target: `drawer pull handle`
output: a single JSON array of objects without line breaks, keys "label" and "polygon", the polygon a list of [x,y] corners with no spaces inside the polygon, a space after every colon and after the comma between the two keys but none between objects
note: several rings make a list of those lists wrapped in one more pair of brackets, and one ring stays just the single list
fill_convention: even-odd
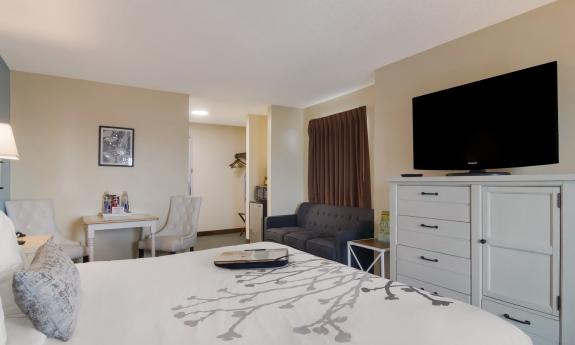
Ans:
[{"label": "drawer pull handle", "polygon": [[428,196],[439,196],[439,193],[437,192],[421,192],[421,195]]},{"label": "drawer pull handle", "polygon": [[512,317],[508,314],[504,314],[503,317],[507,319],[512,321],[527,325],[529,325],[532,323],[528,320],[525,320],[523,321],[516,319]]},{"label": "drawer pull handle", "polygon": [[439,262],[439,260],[437,259],[433,259],[427,258],[424,256],[420,256],[420,259],[427,261],[434,262]]},{"label": "drawer pull handle", "polygon": [[434,226],[424,224],[420,224],[420,227],[435,229],[436,229],[440,228],[436,225],[432,225]]}]

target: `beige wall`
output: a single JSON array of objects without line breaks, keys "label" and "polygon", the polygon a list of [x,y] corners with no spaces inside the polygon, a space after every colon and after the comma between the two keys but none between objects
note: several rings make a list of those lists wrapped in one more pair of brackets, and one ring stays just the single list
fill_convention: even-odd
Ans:
[{"label": "beige wall", "polygon": [[364,88],[348,94],[305,108],[304,111],[303,134],[303,150],[304,154],[303,167],[303,174],[304,194],[305,200],[308,200],[308,186],[307,182],[308,174],[308,164],[309,138],[307,130],[310,120],[336,114],[344,111],[349,110],[363,106],[366,106],[368,130],[370,158],[371,176],[372,181],[371,186],[373,195],[374,186],[373,181],[374,170],[373,157],[373,129],[375,110],[375,86],[371,85]]},{"label": "beige wall", "polygon": [[268,112],[268,215],[292,214],[298,205],[304,200],[303,167],[303,109],[279,106],[270,106]]},{"label": "beige wall", "polygon": [[244,181],[246,169],[242,168],[233,169],[228,166],[235,160],[235,154],[246,152],[246,127],[190,123],[190,133],[192,144],[191,165],[193,170],[192,177],[192,194],[202,197],[202,208],[199,223],[199,231],[209,231],[244,227],[244,223],[237,214],[244,211]]},{"label": "beige wall", "polygon": [[248,148],[249,186],[250,186],[247,199],[253,201],[253,188],[259,185],[263,185],[267,174],[267,120],[266,116],[254,115],[248,115],[248,127],[247,140]]},{"label": "beige wall", "polygon": [[443,45],[396,63],[380,68],[375,74],[376,102],[374,149],[375,173],[375,209],[379,211],[388,207],[388,178],[412,171],[412,140],[411,101],[412,97],[551,61],[558,60],[559,86],[560,164],[556,165],[514,169],[514,173],[528,174],[575,172],[575,137],[572,133],[575,129],[575,58],[575,46],[572,41],[575,34],[575,1],[562,0],[552,4]]},{"label": "beige wall", "polygon": [[[188,99],[186,95],[19,72],[12,72],[11,116],[21,160],[12,163],[12,199],[37,198],[49,198],[54,200],[58,226],[66,237],[84,240],[84,232],[80,216],[94,214],[100,211],[102,194],[106,191],[117,193],[128,191],[132,208],[136,212],[147,212],[161,217],[160,227],[167,214],[170,196],[186,193],[187,175]],[[135,167],[98,167],[98,125],[106,125],[135,128]],[[138,238],[138,232],[131,230],[101,232],[96,235],[96,259],[128,258],[134,254],[134,243]]]},{"label": "beige wall", "polygon": [[247,173],[248,177],[247,181],[246,210],[246,236],[249,240],[249,202],[254,200],[254,194],[255,186],[263,185],[266,177],[268,175],[267,170],[267,120],[266,116],[256,115],[248,115],[247,120],[246,134],[247,152]]}]

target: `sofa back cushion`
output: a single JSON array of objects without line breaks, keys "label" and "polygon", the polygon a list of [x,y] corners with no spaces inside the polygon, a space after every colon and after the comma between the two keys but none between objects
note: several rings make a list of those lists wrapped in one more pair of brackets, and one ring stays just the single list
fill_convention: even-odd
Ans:
[{"label": "sofa back cushion", "polygon": [[[344,230],[364,230],[373,229],[374,214],[372,209],[335,206],[322,204],[302,203],[299,207],[297,212],[298,218],[298,225],[309,230],[330,233],[335,233]],[[368,235],[372,234],[367,230]]]}]

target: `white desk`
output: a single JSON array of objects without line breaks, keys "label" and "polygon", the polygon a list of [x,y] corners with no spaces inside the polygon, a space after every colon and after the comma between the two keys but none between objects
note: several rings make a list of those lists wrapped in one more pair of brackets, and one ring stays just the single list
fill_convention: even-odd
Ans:
[{"label": "white desk", "polygon": [[89,261],[94,261],[95,232],[102,230],[113,230],[131,228],[142,228],[142,233],[145,228],[150,228],[152,245],[151,251],[151,255],[155,257],[155,243],[156,223],[159,219],[158,217],[139,214],[141,215],[135,215],[112,217],[107,218],[100,216],[87,216],[83,217],[83,221],[86,226],[87,236],[87,242],[89,254]]},{"label": "white desk", "polygon": [[[353,240],[347,242],[348,255],[347,262],[350,267],[352,263],[351,259],[352,255],[357,264],[361,270],[366,271],[370,271],[377,261],[380,260],[381,276],[384,277],[386,276],[385,267],[385,253],[389,250],[390,246],[388,242],[379,241],[379,240],[371,238],[372,239],[367,239]],[[371,250],[378,254],[368,268],[366,269],[363,268],[354,251],[353,246],[359,247]]]}]

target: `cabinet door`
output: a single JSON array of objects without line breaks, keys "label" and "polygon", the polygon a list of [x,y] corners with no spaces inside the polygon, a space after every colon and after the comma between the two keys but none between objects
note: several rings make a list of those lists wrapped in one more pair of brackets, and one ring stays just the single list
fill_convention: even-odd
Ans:
[{"label": "cabinet door", "polygon": [[557,297],[559,293],[559,284],[560,212],[558,198],[560,189],[553,187],[489,187],[483,190],[483,206],[482,253],[483,260],[482,267],[483,295],[550,314],[558,315]]}]

